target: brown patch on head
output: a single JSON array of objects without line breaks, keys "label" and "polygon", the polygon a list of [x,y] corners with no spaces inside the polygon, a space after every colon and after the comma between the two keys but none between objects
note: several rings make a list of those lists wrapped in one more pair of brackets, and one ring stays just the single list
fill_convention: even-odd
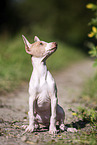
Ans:
[{"label": "brown patch on head", "polygon": [[40,41],[40,40],[36,35],[34,39],[35,41],[35,42],[31,44],[29,42],[25,37],[26,36],[22,35],[24,43],[25,43],[25,48],[26,52],[32,56],[37,57],[43,57],[43,59],[45,59],[49,57],[52,53],[54,53],[57,48],[57,46],[56,42],[47,43],[43,41]]},{"label": "brown patch on head", "polygon": [[33,43],[30,48],[30,54],[31,52],[32,56],[39,57],[43,57],[45,53],[45,48],[47,44],[45,42],[41,41],[36,41],[38,42]]}]

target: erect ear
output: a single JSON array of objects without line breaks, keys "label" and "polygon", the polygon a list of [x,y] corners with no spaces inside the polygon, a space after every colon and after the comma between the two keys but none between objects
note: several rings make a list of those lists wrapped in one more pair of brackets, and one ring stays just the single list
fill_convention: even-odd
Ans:
[{"label": "erect ear", "polygon": [[25,46],[25,49],[28,54],[32,54],[30,52],[30,49],[31,45],[25,37],[26,36],[22,35]]},{"label": "erect ear", "polygon": [[41,40],[36,36],[35,35],[34,40],[36,42]]}]

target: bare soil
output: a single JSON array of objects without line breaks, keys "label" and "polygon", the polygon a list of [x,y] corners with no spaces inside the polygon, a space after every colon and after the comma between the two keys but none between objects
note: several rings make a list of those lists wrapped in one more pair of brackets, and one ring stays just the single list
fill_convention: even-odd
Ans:
[{"label": "bare soil", "polygon": [[[54,136],[50,135],[49,136],[48,130],[49,129],[42,126],[39,127],[41,128],[33,133],[25,133],[24,135],[24,130],[20,127],[24,124],[28,124],[28,114],[27,116],[28,108],[28,96],[29,98],[28,89],[28,84],[26,84],[21,88],[17,91],[11,93],[6,96],[2,95],[1,97],[0,95],[0,145],[17,145],[38,144],[46,144],[51,143],[49,144],[54,144],[62,140],[66,143],[70,143],[71,139],[75,137],[75,135],[79,136],[81,135],[81,131],[88,130],[90,129],[90,127],[87,123],[79,121],[81,120],[76,120],[76,122],[73,121],[75,121],[73,117],[71,112],[68,109],[78,110],[77,109],[78,106],[82,106],[86,105],[84,103],[80,103],[79,98],[81,94],[84,84],[88,78],[93,76],[95,71],[93,67],[92,66],[93,62],[92,61],[87,59],[87,60],[75,64],[68,68],[64,70],[62,70],[56,73],[53,73],[53,78],[54,76],[57,85],[58,91],[58,101],[60,105],[64,108],[66,115],[65,124],[67,127],[71,125],[78,130],[76,131],[78,132],[70,132],[66,130],[67,131],[62,132],[62,133],[58,131],[58,134]],[[77,122],[79,122],[80,129],[77,128],[76,123]]]}]

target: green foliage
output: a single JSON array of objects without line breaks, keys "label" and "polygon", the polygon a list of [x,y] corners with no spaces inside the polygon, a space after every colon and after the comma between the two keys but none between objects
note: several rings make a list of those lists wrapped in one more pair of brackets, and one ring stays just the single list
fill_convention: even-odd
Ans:
[{"label": "green foliage", "polygon": [[93,10],[93,11],[97,10],[97,5],[92,3],[90,3],[86,5],[87,8]]},{"label": "green foliage", "polygon": [[97,26],[97,4],[90,3],[86,5],[87,8],[92,10],[93,12],[94,10],[94,15],[95,17],[91,19],[90,23],[88,24],[92,25]]},{"label": "green foliage", "polygon": [[[90,23],[89,24],[91,25],[92,29],[90,33],[89,32],[88,37],[93,38],[96,40],[97,40],[97,4],[90,3],[86,5],[87,8],[92,10],[93,12],[94,10],[94,15],[95,17],[91,19]],[[88,47],[92,50],[90,50],[89,53],[92,57],[96,57],[97,58],[97,48],[96,44],[92,43],[88,43]],[[96,58],[95,61],[94,66],[97,66],[97,60]]]},{"label": "green foliage", "polygon": [[95,109],[85,108],[80,107],[79,106],[78,111],[75,111],[71,109],[68,110],[71,111],[73,116],[79,117],[77,118],[80,119],[84,121],[87,121],[94,125],[97,125],[95,123],[97,120],[97,113]]},{"label": "green foliage", "polygon": [[97,47],[94,46],[96,45],[90,44],[92,49],[91,50],[90,52],[89,50],[89,54],[93,57],[95,57],[96,56],[97,58]]},{"label": "green foliage", "polygon": [[[89,127],[91,128],[90,131],[86,129],[86,131],[82,132],[82,136],[81,134],[79,142],[85,144],[91,144],[92,145],[92,144],[96,145],[96,135],[97,131],[96,133],[97,123],[97,111],[95,109],[85,108],[80,107],[79,106],[78,111],[75,111],[71,109],[68,110],[71,111],[73,116],[76,117],[77,120],[82,120],[83,122],[88,123]],[[79,129],[80,129],[79,126],[80,125],[77,125]]]},{"label": "green foliage", "polygon": [[[96,44],[97,38],[97,3],[95,4],[91,3],[86,6],[87,8],[92,10],[94,13],[94,18],[92,19],[91,20],[89,24],[91,27],[91,31],[88,35],[89,38],[92,38],[93,42],[88,42],[88,46],[90,49],[89,53],[91,57],[92,57],[96,58],[94,60],[94,64],[92,65],[96,67],[97,65],[97,42]],[[91,106],[95,106],[97,102],[97,74],[95,74],[95,76],[88,80],[85,85],[84,88],[82,96],[83,100],[87,100],[85,101],[88,102],[88,106],[91,101],[93,105]]]}]

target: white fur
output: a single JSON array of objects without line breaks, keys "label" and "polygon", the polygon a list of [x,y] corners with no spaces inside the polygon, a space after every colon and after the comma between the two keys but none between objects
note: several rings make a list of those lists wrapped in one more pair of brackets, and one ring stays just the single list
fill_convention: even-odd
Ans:
[{"label": "white fur", "polygon": [[[48,70],[47,69],[46,65],[45,60],[41,57],[38,58],[33,56],[32,59],[33,70],[29,84],[29,95],[30,93],[29,102],[29,125],[26,129],[26,131],[28,131],[33,132],[35,128],[35,124],[37,124],[41,123],[47,126],[48,124],[49,126],[49,133],[51,134],[56,133],[56,121],[59,121],[60,129],[63,130],[64,130],[64,112],[62,108],[57,104],[57,91],[55,82],[52,76]],[[52,43],[47,43],[45,50],[47,51],[51,49]],[[37,36],[36,39],[38,40]]]},{"label": "white fur", "polygon": [[50,49],[52,44],[51,43],[47,43],[47,46],[45,48],[46,51],[50,51],[48,50]]}]

